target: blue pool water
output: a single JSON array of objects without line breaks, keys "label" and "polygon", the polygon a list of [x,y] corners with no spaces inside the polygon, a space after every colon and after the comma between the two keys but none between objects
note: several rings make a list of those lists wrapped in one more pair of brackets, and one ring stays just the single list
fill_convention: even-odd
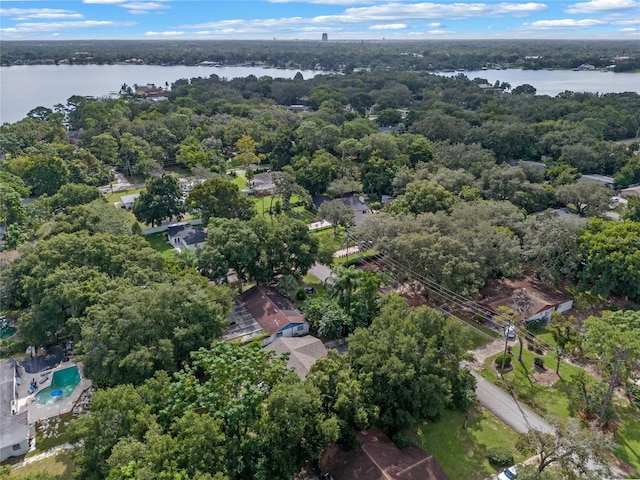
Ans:
[{"label": "blue pool water", "polygon": [[77,366],[74,366],[56,371],[53,373],[51,385],[43,389],[36,394],[36,401],[41,404],[49,404],[66,397],[70,396],[73,392],[81,379]]}]

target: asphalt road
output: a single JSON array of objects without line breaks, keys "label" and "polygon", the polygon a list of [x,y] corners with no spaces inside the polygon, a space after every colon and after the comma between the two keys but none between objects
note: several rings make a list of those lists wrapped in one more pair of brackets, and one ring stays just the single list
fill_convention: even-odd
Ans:
[{"label": "asphalt road", "polygon": [[487,380],[471,369],[469,369],[472,374],[477,380],[477,398],[480,403],[519,433],[525,433],[532,429],[554,434],[554,430],[552,426],[538,415],[530,410],[525,406],[516,401],[512,396]]}]

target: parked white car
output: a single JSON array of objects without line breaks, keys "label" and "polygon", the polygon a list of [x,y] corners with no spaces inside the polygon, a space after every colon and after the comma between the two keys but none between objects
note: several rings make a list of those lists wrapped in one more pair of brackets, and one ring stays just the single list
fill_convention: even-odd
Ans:
[{"label": "parked white car", "polygon": [[498,476],[498,480],[515,480],[517,477],[517,466],[515,465],[503,470]]},{"label": "parked white car", "polygon": [[516,330],[514,325],[510,325],[506,327],[505,327],[504,331],[505,335],[506,336],[510,339],[512,339],[516,337]]}]

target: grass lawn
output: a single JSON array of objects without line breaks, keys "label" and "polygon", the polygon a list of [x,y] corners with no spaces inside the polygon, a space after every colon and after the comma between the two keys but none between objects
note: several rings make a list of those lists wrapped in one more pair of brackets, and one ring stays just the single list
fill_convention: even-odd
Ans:
[{"label": "grass lawn", "polygon": [[36,474],[41,473],[58,476],[63,480],[69,480],[73,479],[72,473],[74,468],[70,451],[64,451],[52,456],[12,470],[8,478],[15,479],[28,479],[33,478]]},{"label": "grass lawn", "polygon": [[130,195],[138,193],[139,193],[145,188],[137,188],[135,189],[125,190],[106,194],[105,197],[109,203],[115,203],[120,201],[120,197],[126,195]]},{"label": "grass lawn", "polygon": [[167,241],[166,232],[156,232],[156,233],[145,235],[145,239],[150,243],[151,248],[161,253],[164,258],[168,258],[174,256],[176,251]]},{"label": "grass lawn", "polygon": [[517,437],[516,433],[483,407],[477,406],[470,413],[467,429],[463,429],[464,413],[447,410],[440,420],[434,423],[424,422],[411,432],[411,436],[420,446],[433,455],[448,477],[452,479],[469,480],[483,479],[500,470],[491,465],[487,458],[487,449],[496,446],[506,447],[514,453],[514,464],[525,459],[513,448]]},{"label": "grass lawn", "polygon": [[[561,379],[554,386],[545,386],[533,380],[534,369],[533,362],[536,354],[526,349],[526,341],[523,353],[523,360],[526,366],[526,371],[517,360],[519,349],[517,342],[513,347],[512,363],[514,367],[512,371],[505,373],[503,380],[492,364],[495,357],[488,358],[485,362],[482,374],[486,378],[502,387],[506,390],[505,386],[510,385],[514,387],[518,397],[529,406],[545,418],[555,417],[567,419],[570,415],[566,394],[561,390],[562,384],[581,369],[575,366],[562,362],[560,369]],[[546,369],[555,371],[557,359],[556,355],[550,351],[544,357]]]},{"label": "grass lawn", "polygon": [[631,477],[640,475],[640,414],[636,408],[630,403],[624,400],[624,404],[619,406],[617,412],[620,417],[620,424],[615,436],[616,447],[614,452],[617,457],[625,462],[635,470],[635,474],[629,471]]},{"label": "grass lawn", "polygon": [[[503,388],[507,385],[513,386],[518,398],[545,418],[568,418],[570,414],[566,393],[562,389],[562,384],[581,369],[562,361],[560,369],[561,379],[552,386],[545,386],[535,382],[532,376],[534,370],[533,365],[534,353],[527,350],[523,351],[523,359],[529,373],[529,377],[517,359],[519,348],[516,344],[513,348],[513,361],[514,369],[510,372],[505,373],[503,381],[492,364],[494,357],[488,358],[485,362],[482,373],[484,377]],[[637,476],[640,472],[640,415],[637,409],[625,399],[618,397],[616,410],[621,419],[615,435],[616,447],[614,451],[615,455],[631,467],[630,476]],[[544,357],[546,369],[555,370],[556,362],[555,354],[550,352]]]},{"label": "grass lawn", "polygon": [[315,297],[319,296],[323,297],[327,296],[327,289],[325,285],[317,278],[312,275],[308,274],[303,277],[303,285],[306,287],[311,287],[315,288],[316,292],[315,294],[309,295],[309,297]]},{"label": "grass lawn", "polygon": [[245,178],[241,176],[236,176],[232,181],[232,183],[236,184],[239,188],[241,191],[247,189],[248,187]]}]

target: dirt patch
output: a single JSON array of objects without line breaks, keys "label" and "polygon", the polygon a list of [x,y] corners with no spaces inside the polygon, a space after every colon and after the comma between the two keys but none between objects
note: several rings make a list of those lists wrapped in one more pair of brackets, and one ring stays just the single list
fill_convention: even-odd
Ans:
[{"label": "dirt patch", "polygon": [[533,376],[534,380],[539,384],[543,386],[549,387],[554,385],[560,378],[553,369],[547,369],[543,371],[536,368],[534,371]]}]

